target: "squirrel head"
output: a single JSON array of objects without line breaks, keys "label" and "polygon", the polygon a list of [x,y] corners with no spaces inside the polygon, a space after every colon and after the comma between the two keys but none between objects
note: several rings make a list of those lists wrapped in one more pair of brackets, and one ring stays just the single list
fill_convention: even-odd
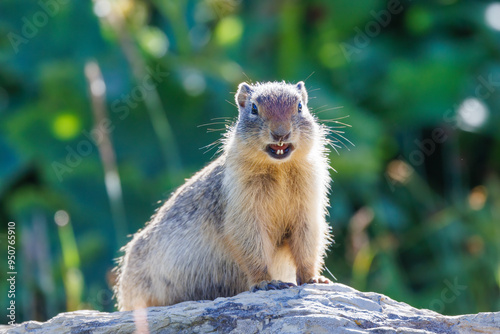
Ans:
[{"label": "squirrel head", "polygon": [[239,151],[244,154],[274,162],[288,161],[293,155],[298,156],[299,152],[306,153],[312,146],[318,126],[314,118],[310,113],[307,106],[308,96],[304,82],[300,81],[296,84],[288,84],[284,82],[270,82],[250,84],[244,82],[239,85],[235,98],[239,111],[238,120],[234,130],[234,137]]}]

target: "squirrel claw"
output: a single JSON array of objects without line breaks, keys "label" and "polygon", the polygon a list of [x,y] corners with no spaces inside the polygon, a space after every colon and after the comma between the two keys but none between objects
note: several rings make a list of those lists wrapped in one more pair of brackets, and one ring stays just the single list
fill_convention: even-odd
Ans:
[{"label": "squirrel claw", "polygon": [[298,285],[313,284],[332,284],[331,280],[325,277],[320,275],[321,276],[315,276],[310,279],[308,280],[310,281],[302,282],[298,277],[297,279]]},{"label": "squirrel claw", "polygon": [[285,289],[296,286],[294,283],[283,282],[278,280],[274,280],[268,281],[264,280],[257,284],[253,285],[250,289],[251,292],[255,292],[261,290],[265,291],[274,290],[278,290]]},{"label": "squirrel claw", "polygon": [[323,276],[317,276],[312,278],[306,283],[311,284],[317,283],[324,284],[331,284],[332,282],[330,280]]}]

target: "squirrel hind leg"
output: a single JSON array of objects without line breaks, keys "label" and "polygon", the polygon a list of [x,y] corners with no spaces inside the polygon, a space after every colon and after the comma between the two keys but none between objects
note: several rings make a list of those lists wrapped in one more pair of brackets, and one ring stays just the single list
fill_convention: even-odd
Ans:
[{"label": "squirrel hind leg", "polygon": [[142,283],[150,281],[146,279],[141,281],[132,277],[126,276],[121,279],[117,294],[118,307],[119,311],[123,311],[132,310],[154,306],[159,306],[165,304],[155,298],[150,286],[146,286]]}]

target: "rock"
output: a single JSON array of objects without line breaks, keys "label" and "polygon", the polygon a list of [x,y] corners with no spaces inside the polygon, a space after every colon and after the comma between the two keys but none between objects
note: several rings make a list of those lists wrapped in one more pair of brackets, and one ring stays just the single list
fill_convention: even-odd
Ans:
[{"label": "rock", "polygon": [[381,294],[361,292],[341,284],[314,284],[284,290],[262,291],[254,293],[246,292],[230,298],[219,298],[213,301],[197,301],[185,302],[167,307],[154,307],[137,311],[108,313],[93,311],[79,311],[60,314],[44,323],[29,321],[18,325],[1,327],[0,331],[8,333],[134,333],[172,333],[214,332],[227,333],[402,333],[500,333],[500,312],[480,313],[475,315],[445,316],[429,310],[413,308],[407,304],[395,301]]}]

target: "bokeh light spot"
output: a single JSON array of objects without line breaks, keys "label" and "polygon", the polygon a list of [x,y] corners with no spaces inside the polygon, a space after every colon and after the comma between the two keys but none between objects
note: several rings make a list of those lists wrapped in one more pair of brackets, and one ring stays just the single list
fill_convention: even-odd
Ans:
[{"label": "bokeh light spot", "polygon": [[55,223],[59,226],[64,226],[68,224],[69,220],[69,215],[66,211],[62,210],[60,210],[56,212],[54,217]]},{"label": "bokeh light spot", "polygon": [[106,88],[105,84],[103,80],[99,78],[100,79],[93,80],[90,85],[90,88],[93,95],[96,96],[100,97],[103,96],[106,90]]},{"label": "bokeh light spot", "polygon": [[241,37],[243,32],[243,25],[241,21],[238,17],[232,16],[228,16],[221,20],[218,24],[215,30],[215,37],[217,42],[222,45],[229,45],[233,44],[238,41]]},{"label": "bokeh light spot", "polygon": [[500,3],[498,2],[494,2],[496,3],[492,3],[486,8],[485,17],[486,23],[492,28],[496,30],[500,30]]},{"label": "bokeh light spot", "polygon": [[410,166],[405,162],[401,160],[392,160],[387,167],[387,173],[389,177],[393,180],[403,184],[407,183],[413,173],[413,168]]},{"label": "bokeh light spot", "polygon": [[489,113],[487,106],[483,102],[476,98],[473,97],[465,99],[458,108],[459,126],[464,130],[469,131],[473,131],[482,126],[486,121],[488,117]]},{"label": "bokeh light spot", "polygon": [[169,41],[167,37],[163,31],[157,28],[152,27],[142,28],[138,36],[139,42],[143,49],[154,57],[159,58],[163,56],[167,53],[169,46]]},{"label": "bokeh light spot", "polygon": [[199,24],[192,28],[189,33],[189,37],[192,45],[197,49],[201,48],[207,44],[210,40],[211,34],[210,30],[206,27],[206,25]]},{"label": "bokeh light spot", "polygon": [[94,3],[93,10],[96,16],[101,17],[105,17],[110,14],[111,10],[111,4],[109,0],[99,0]]},{"label": "bokeh light spot", "polygon": [[236,63],[234,62],[225,62],[221,67],[221,74],[224,78],[226,80],[229,82],[234,82],[238,80],[243,72],[242,68]]},{"label": "bokeh light spot", "polygon": [[193,71],[188,71],[183,75],[182,82],[184,88],[189,95],[193,96],[197,96],[201,94],[205,91],[206,86],[206,82],[204,77],[197,71],[191,70]]},{"label": "bokeh light spot", "polygon": [[468,199],[469,205],[473,210],[481,210],[484,206],[486,202],[487,196],[487,191],[485,187],[483,186],[475,186],[477,187],[473,188],[469,195]]},{"label": "bokeh light spot", "polygon": [[54,120],[52,126],[52,131],[56,138],[63,140],[68,140],[73,138],[77,136],[81,129],[81,122],[79,118],[75,115],[71,113],[64,113],[57,116]]}]

